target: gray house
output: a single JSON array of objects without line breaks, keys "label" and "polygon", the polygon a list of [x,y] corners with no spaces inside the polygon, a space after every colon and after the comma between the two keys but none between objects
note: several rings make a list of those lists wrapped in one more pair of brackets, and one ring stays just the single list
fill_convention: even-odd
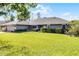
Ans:
[{"label": "gray house", "polygon": [[29,23],[25,21],[21,21],[20,23],[20,21],[16,22],[17,21],[14,21],[10,22],[3,24],[0,25],[3,32],[4,31],[9,31],[10,32],[20,30],[28,30],[29,24]]},{"label": "gray house", "polygon": [[41,28],[41,27],[54,29],[57,28],[61,28],[66,27],[67,21],[63,19],[56,17],[51,17],[47,18],[40,18],[35,20],[29,21],[31,22],[24,21],[20,21],[16,22],[14,21],[3,24],[0,25],[3,32],[4,31],[10,31],[23,30],[29,30],[27,31],[33,30],[37,30]]},{"label": "gray house", "polygon": [[31,21],[30,25],[31,25],[35,28],[39,28],[43,27],[46,28],[50,28],[54,29],[57,28],[61,28],[67,24],[67,21],[63,19],[56,17],[51,17],[47,18],[44,18],[40,19],[42,18]]},{"label": "gray house", "polygon": [[[11,21],[0,21],[0,25],[10,22]],[[2,31],[1,27],[0,26],[0,31]]]}]

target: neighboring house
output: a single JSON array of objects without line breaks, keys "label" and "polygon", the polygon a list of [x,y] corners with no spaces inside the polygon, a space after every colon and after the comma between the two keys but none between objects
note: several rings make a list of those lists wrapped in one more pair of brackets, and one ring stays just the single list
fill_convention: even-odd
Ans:
[{"label": "neighboring house", "polygon": [[29,21],[31,22],[24,21],[20,21],[16,22],[14,21],[7,23],[1,25],[2,31],[10,31],[23,30],[29,30],[27,31],[33,30],[37,30],[41,28],[42,27],[46,28],[50,28],[54,29],[57,28],[61,28],[61,29],[66,27],[67,21],[63,19],[56,17],[51,17],[47,18],[40,18],[35,20]]}]

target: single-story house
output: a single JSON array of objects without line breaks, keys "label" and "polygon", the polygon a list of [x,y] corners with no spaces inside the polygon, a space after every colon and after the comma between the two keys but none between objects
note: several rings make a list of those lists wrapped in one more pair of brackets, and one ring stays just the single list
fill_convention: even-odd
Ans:
[{"label": "single-story house", "polygon": [[[0,25],[10,22],[9,20],[5,21],[0,21]],[[2,31],[1,27],[0,26],[0,31]]]},{"label": "single-story house", "polygon": [[36,30],[42,28],[40,27],[49,28],[53,28],[51,29],[58,28],[65,28],[67,23],[67,21],[61,18],[55,17],[50,17],[46,18],[41,18],[34,20],[29,21],[31,22],[23,21],[17,21],[19,22],[14,21],[3,24],[0,25],[2,29],[2,31],[10,31],[23,30],[29,30],[27,31],[32,30]]},{"label": "single-story house", "polygon": [[50,17],[48,18],[37,19],[32,21],[31,21],[30,25],[33,25],[34,28],[41,28],[42,27],[55,29],[56,28],[63,28],[65,26],[66,28],[67,20],[61,19],[63,18],[54,17]]},{"label": "single-story house", "polygon": [[4,31],[9,31],[10,32],[20,30],[27,30],[29,26],[29,23],[25,21],[20,21],[22,22],[18,21],[14,21],[10,22],[3,24],[0,25],[3,32]]}]

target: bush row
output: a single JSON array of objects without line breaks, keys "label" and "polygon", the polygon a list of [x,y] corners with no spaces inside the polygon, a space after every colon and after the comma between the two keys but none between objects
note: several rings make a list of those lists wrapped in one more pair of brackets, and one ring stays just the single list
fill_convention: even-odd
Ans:
[{"label": "bush row", "polygon": [[42,32],[53,33],[62,33],[62,29],[60,28],[53,29],[49,28],[48,29],[42,28],[39,30]]},{"label": "bush row", "polygon": [[72,26],[69,28],[68,29],[65,33],[66,34],[72,36],[78,36],[79,38],[79,26],[74,26],[76,25]]}]

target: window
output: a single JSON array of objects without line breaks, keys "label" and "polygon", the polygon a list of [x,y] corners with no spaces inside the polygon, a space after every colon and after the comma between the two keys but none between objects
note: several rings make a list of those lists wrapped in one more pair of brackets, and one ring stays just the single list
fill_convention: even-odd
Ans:
[{"label": "window", "polygon": [[36,28],[36,26],[33,26],[33,28]]}]

